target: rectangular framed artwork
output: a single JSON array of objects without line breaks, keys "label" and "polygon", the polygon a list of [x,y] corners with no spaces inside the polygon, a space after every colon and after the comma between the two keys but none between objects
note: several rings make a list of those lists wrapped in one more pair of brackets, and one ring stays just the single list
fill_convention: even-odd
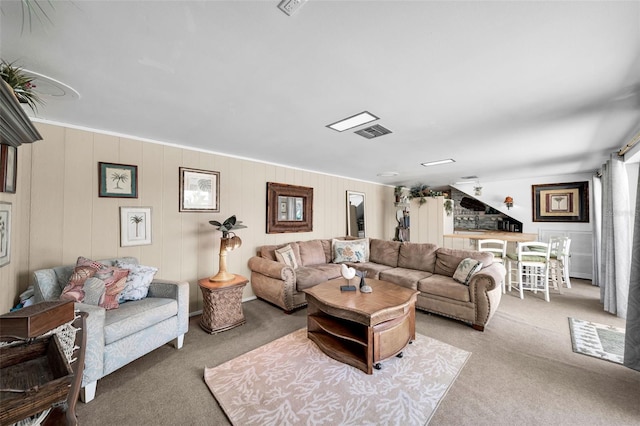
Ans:
[{"label": "rectangular framed artwork", "polygon": [[0,202],[0,267],[10,263],[11,245],[11,203],[5,202]]},{"label": "rectangular framed artwork", "polygon": [[0,147],[0,192],[16,193],[17,165],[17,147],[2,144]]},{"label": "rectangular framed artwork", "polygon": [[123,247],[144,245],[148,245],[152,243],[151,232],[152,229],[151,216],[152,207],[120,207],[120,221],[121,241],[120,246]]},{"label": "rectangular framed artwork", "polygon": [[114,163],[98,162],[99,174],[99,197],[126,198],[138,198],[138,185],[137,166]]},{"label": "rectangular framed artwork", "polygon": [[532,195],[533,217],[533,222],[589,222],[589,184],[587,180],[582,182],[532,185]]},{"label": "rectangular framed artwork", "polygon": [[220,173],[216,171],[211,171],[179,167],[179,212],[211,212],[215,213],[220,212],[219,197]]},{"label": "rectangular framed artwork", "polygon": [[267,209],[266,232],[270,234],[276,233],[297,232],[311,232],[313,229],[313,188],[307,187],[284,184],[267,182]]}]

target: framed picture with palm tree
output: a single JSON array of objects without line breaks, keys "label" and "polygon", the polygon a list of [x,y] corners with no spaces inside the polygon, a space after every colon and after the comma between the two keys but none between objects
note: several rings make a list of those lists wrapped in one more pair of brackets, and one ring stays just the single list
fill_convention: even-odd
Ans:
[{"label": "framed picture with palm tree", "polygon": [[219,197],[220,173],[216,171],[211,171],[179,167],[179,195],[180,199],[179,204],[179,212],[220,212]]},{"label": "framed picture with palm tree", "polygon": [[151,218],[152,207],[120,207],[120,223],[121,239],[120,246],[123,247],[143,245],[148,245],[152,243],[151,232],[152,229]]},{"label": "framed picture with palm tree", "polygon": [[589,222],[589,181],[583,181],[581,182],[559,183],[532,185],[532,204],[533,222]]},{"label": "framed picture with palm tree", "polygon": [[138,198],[138,187],[137,166],[114,163],[98,162],[99,176],[99,197],[128,198]]}]

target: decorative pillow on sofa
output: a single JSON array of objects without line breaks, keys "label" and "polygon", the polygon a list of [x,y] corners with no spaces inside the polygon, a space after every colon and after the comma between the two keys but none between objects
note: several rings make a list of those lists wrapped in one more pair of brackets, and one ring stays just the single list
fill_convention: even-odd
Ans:
[{"label": "decorative pillow on sofa", "polygon": [[86,280],[84,284],[83,289],[85,295],[83,303],[92,305],[99,306],[103,303],[104,299],[105,287],[104,281],[95,277],[91,277]]},{"label": "decorative pillow on sofa", "polygon": [[130,270],[116,267],[106,267],[96,272],[96,278],[103,280],[105,288],[104,295],[100,304],[98,305],[108,310],[113,309],[117,309],[119,306],[119,296],[125,287],[128,274]]},{"label": "decorative pillow on sofa", "polygon": [[116,266],[128,270],[128,274],[124,288],[120,293],[117,302],[122,303],[128,300],[139,300],[147,297],[149,287],[154,277],[158,270],[158,268],[116,261]]},{"label": "decorative pillow on sofa", "polygon": [[332,239],[333,255],[333,263],[354,262],[365,262],[367,251],[367,240],[342,240]]},{"label": "decorative pillow on sofa", "polygon": [[290,244],[285,246],[279,249],[275,250],[275,255],[278,262],[286,264],[294,269],[298,269],[298,264],[295,257],[294,252]]},{"label": "decorative pillow on sofa", "polygon": [[455,272],[454,271],[453,279],[458,282],[463,284],[468,285],[472,275],[479,271],[482,267],[482,262],[469,258],[464,258],[459,264]]},{"label": "decorative pillow on sofa", "polygon": [[76,266],[70,276],[67,284],[64,288],[60,296],[60,300],[68,300],[76,302],[83,302],[85,298],[85,294],[83,287],[87,279],[93,277],[98,270],[105,267],[102,263],[81,256],[77,258]]}]

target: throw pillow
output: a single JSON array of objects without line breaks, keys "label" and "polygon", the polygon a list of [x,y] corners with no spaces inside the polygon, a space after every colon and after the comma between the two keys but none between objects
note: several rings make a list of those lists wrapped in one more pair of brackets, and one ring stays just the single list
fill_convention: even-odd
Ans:
[{"label": "throw pillow", "polygon": [[95,277],[91,277],[86,280],[83,289],[85,295],[83,303],[98,306],[103,303],[105,291],[105,285],[104,281],[100,279]]},{"label": "throw pillow", "polygon": [[333,255],[333,263],[354,262],[365,262],[367,247],[366,240],[342,240],[332,239]]},{"label": "throw pillow", "polygon": [[476,260],[469,258],[464,258],[458,265],[455,272],[454,271],[453,279],[458,282],[469,286],[469,282],[472,276],[482,268],[482,263]]},{"label": "throw pillow", "polygon": [[158,270],[158,268],[116,261],[116,265],[121,268],[127,269],[129,273],[126,279],[125,287],[119,295],[118,302],[122,303],[129,300],[140,300],[147,297],[149,287],[154,277]]},{"label": "throw pillow", "polygon": [[118,299],[120,294],[125,287],[126,283],[126,279],[129,273],[129,270],[116,267],[107,267],[96,272],[96,277],[104,281],[105,290],[102,302],[98,305],[108,310],[115,309],[119,307]]},{"label": "throw pillow", "polygon": [[283,263],[290,267],[294,269],[298,269],[298,266],[292,247],[289,245],[286,246],[279,249],[275,250],[275,255],[278,262]]},{"label": "throw pillow", "polygon": [[86,280],[94,276],[98,270],[104,267],[102,263],[80,256],[77,260],[76,265],[68,280],[67,284],[64,288],[60,296],[60,300],[68,300],[76,302],[84,302],[85,294],[83,287]]}]

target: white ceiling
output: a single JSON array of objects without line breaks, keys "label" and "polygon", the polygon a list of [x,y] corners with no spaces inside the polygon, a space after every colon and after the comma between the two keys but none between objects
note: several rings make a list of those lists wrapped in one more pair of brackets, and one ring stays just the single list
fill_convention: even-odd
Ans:
[{"label": "white ceiling", "polygon": [[[373,182],[412,185],[419,182],[437,187],[461,180],[462,176],[475,175],[485,181],[593,171],[640,129],[640,2],[584,1],[519,2],[494,1],[308,1],[291,18],[277,8],[278,1],[38,1],[51,21],[32,18],[32,28],[24,25],[20,1],[3,0],[1,6],[1,58],[64,82],[80,92],[80,99],[48,97],[37,118]],[[339,133],[324,126],[365,110],[381,118],[375,123],[389,128],[393,133],[370,141],[350,131]],[[423,168],[420,162],[453,158],[454,164]],[[376,176],[385,171],[398,171],[398,177]]]}]

